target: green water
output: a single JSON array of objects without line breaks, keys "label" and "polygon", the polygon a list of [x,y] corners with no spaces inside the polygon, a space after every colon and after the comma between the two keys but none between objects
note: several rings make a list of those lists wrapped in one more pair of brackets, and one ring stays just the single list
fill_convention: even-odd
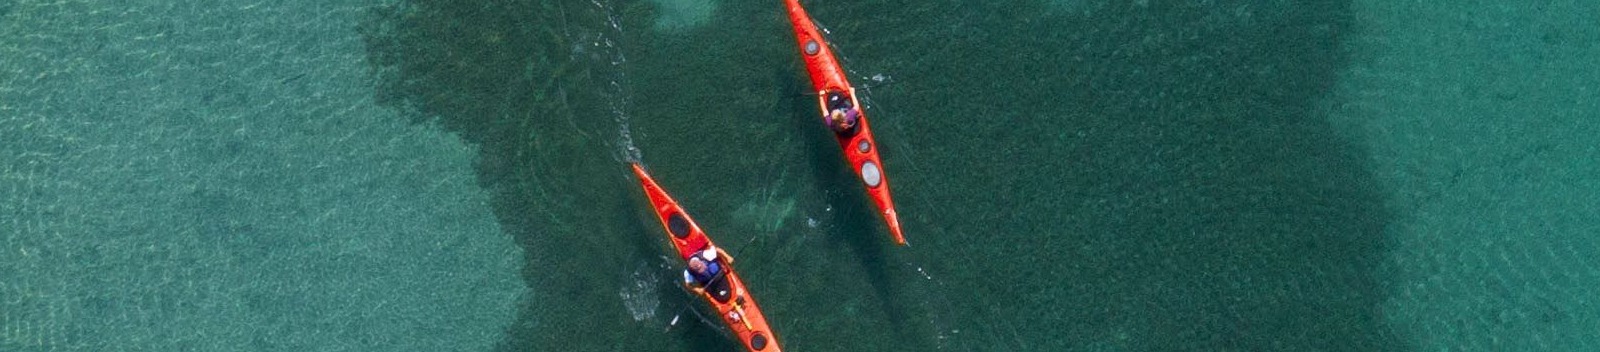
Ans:
[{"label": "green water", "polygon": [[[1389,218],[1358,149],[1340,139],[1313,110],[1345,56],[1335,44],[1348,22],[1348,9],[1331,5],[1264,9],[1262,24],[1222,18],[1210,8],[1129,7],[1082,15],[1042,3],[972,4],[832,4],[815,9],[858,81],[881,73],[893,82],[866,93],[912,248],[893,248],[825,133],[813,123],[813,106],[788,28],[776,6],[721,4],[713,21],[686,31],[650,31],[653,15],[647,2],[611,8],[566,4],[531,9],[510,5],[463,14],[424,6],[399,29],[400,47],[417,48],[396,56],[400,94],[463,126],[466,138],[485,140],[487,187],[496,190],[503,224],[528,246],[532,291],[554,296],[534,303],[512,340],[536,347],[570,340],[575,331],[630,351],[671,341],[721,342],[696,327],[662,334],[661,327],[687,299],[666,280],[655,282],[662,312],[638,322],[618,308],[614,287],[662,265],[660,235],[618,161],[614,115],[623,114],[644,161],[716,237],[743,259],[740,266],[789,347],[799,350],[985,350],[1297,348],[1337,345],[1368,349],[1396,344],[1378,325],[1376,266],[1382,257],[1381,230]],[[534,35],[506,48],[472,39],[541,31],[567,32],[554,44]],[[490,78],[521,70],[530,60],[505,54],[533,50],[532,79],[504,83]],[[495,52],[459,69],[434,62],[455,52]],[[477,24],[512,23],[539,11],[563,14],[504,27]],[[474,28],[448,37],[432,31],[468,23]]]},{"label": "green water", "polygon": [[805,1],[862,91],[910,247],[896,247],[822,126],[779,1],[361,1],[198,4],[0,1],[0,263],[0,350],[717,351],[738,348],[676,283],[679,268],[625,161],[640,159],[718,244],[729,250],[785,349],[797,351],[975,351],[1592,350],[1600,309],[1584,292],[1600,282],[1594,222],[1596,102],[1600,7],[1580,2],[1468,3],[1459,8],[1373,1]]}]

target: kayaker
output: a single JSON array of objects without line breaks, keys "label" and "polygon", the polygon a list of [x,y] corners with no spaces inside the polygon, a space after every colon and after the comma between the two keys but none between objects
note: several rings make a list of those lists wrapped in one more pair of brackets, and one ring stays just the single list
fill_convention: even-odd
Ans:
[{"label": "kayaker", "polygon": [[831,111],[830,116],[830,125],[835,132],[843,134],[848,132],[854,128],[859,118],[859,111],[853,109],[836,109]]},{"label": "kayaker", "polygon": [[[688,259],[688,266],[684,271],[684,284],[691,289],[702,293],[708,285],[715,287],[725,291],[725,285],[719,285],[713,282],[723,272],[722,262],[717,261],[720,254],[729,263],[733,262],[733,257],[715,246],[708,246],[704,249],[697,252]],[[718,296],[725,296],[727,292],[716,292]]]},{"label": "kayaker", "polygon": [[848,133],[854,128],[859,118],[860,114],[859,110],[854,107],[850,99],[840,92],[830,92],[828,95],[828,103],[829,109],[828,122],[830,127],[837,133]]}]

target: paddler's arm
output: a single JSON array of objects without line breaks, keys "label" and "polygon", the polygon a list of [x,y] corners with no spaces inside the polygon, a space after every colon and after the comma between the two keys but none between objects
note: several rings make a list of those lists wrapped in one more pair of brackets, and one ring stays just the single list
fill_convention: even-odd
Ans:
[{"label": "paddler's arm", "polygon": [[699,295],[704,295],[705,293],[705,289],[696,285],[686,283],[685,286],[696,294]]},{"label": "paddler's arm", "polygon": [[682,281],[683,286],[693,291],[697,294],[703,294],[705,289],[694,283],[693,279],[690,273],[686,269],[684,272],[684,281]]},{"label": "paddler's arm", "polygon": [[714,248],[719,255],[725,258],[728,264],[732,264],[734,261],[734,257],[729,254],[719,247]]}]

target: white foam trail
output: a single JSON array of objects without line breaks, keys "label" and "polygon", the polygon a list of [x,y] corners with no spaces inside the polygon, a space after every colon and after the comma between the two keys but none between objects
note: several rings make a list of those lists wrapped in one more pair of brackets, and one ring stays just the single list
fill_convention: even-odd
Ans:
[{"label": "white foam trail", "polygon": [[607,99],[607,106],[613,120],[618,127],[618,137],[615,141],[615,159],[624,162],[637,162],[642,159],[642,153],[634,144],[630,125],[628,112],[631,107],[631,94],[625,68],[628,61],[615,38],[623,38],[623,28],[615,7],[607,1],[591,0],[590,2],[601,12],[606,15],[606,30],[591,37],[588,46],[596,51],[589,55],[592,60],[603,60],[606,64],[601,77],[607,84],[603,94]]}]

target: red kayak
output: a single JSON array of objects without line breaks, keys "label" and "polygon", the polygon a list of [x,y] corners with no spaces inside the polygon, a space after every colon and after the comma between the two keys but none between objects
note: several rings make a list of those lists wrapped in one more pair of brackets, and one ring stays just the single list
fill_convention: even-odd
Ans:
[{"label": "red kayak", "polygon": [[[723,274],[713,279],[706,289],[697,291],[698,295],[710,303],[723,321],[749,351],[774,352],[782,351],[764,315],[748,292],[745,284],[732,267],[732,256],[719,255],[715,261],[723,268]],[[637,163],[631,163],[632,167],[651,203],[655,213],[667,232],[679,258],[686,262],[697,253],[714,246],[712,242],[692,219]]]},{"label": "red kayak", "polygon": [[[856,121],[854,126],[834,135],[846,158],[885,220],[893,240],[900,245],[906,244],[890,193],[889,182],[883,170],[877,144],[874,139],[864,110],[836,58],[812,20],[796,0],[785,0],[788,16],[793,27],[799,47],[811,80],[817,93],[824,123],[833,132],[828,114],[835,109],[855,109]],[[843,98],[836,102],[830,102],[830,97]]]}]

